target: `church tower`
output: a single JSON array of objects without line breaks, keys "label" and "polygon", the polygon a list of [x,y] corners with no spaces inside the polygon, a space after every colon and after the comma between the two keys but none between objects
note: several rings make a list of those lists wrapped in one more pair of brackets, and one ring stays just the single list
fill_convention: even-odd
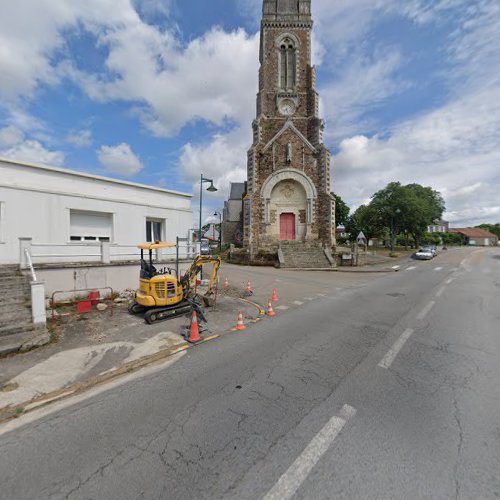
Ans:
[{"label": "church tower", "polygon": [[258,250],[274,250],[284,241],[296,241],[331,248],[335,243],[335,225],[334,202],[330,184],[330,153],[323,143],[324,122],[318,115],[319,96],[315,88],[316,80],[315,68],[311,64],[311,39],[313,24],[311,13],[311,0],[264,0],[261,28],[260,51],[259,89],[257,97],[256,118],[253,123],[253,143],[248,153],[248,182],[247,195],[244,201],[244,244],[254,256]]}]

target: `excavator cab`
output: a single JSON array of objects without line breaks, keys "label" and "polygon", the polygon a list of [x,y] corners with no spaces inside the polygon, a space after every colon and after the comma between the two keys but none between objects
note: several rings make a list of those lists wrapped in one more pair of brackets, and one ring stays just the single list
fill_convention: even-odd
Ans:
[{"label": "excavator cab", "polygon": [[[135,301],[129,306],[129,312],[133,314],[145,313],[145,319],[149,323],[189,313],[193,307],[198,308],[201,301],[206,305],[212,305],[218,270],[221,263],[220,257],[198,256],[182,278],[175,277],[170,268],[157,269],[153,262],[153,251],[164,248],[171,248],[177,246],[172,243],[157,242],[151,243],[145,243],[137,246],[141,251],[140,285],[136,293]],[[205,264],[213,264],[208,290],[205,295],[200,296],[196,292],[196,278]]]}]

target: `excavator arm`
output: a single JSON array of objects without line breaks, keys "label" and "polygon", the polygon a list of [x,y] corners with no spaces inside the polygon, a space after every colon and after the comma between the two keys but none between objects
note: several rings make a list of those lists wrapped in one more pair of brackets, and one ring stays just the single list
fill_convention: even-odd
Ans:
[{"label": "excavator arm", "polygon": [[212,271],[210,276],[208,289],[204,296],[209,297],[214,294],[217,277],[221,262],[220,257],[215,257],[207,255],[199,255],[194,261],[190,267],[181,279],[180,282],[184,291],[184,297],[187,298],[191,295],[191,291],[195,285],[197,277],[205,265],[212,264]]}]

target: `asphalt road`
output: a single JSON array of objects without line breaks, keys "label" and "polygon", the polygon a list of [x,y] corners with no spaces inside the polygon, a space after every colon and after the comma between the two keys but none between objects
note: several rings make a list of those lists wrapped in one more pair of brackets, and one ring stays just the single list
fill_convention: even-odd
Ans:
[{"label": "asphalt road", "polygon": [[231,335],[191,350],[172,365],[95,395],[39,419],[18,420],[16,430],[0,432],[0,499],[189,499],[193,498],[284,499],[490,499],[500,498],[500,250],[450,250],[429,262],[407,262],[398,273],[378,276],[360,288],[342,290],[292,308],[276,318],[263,321],[244,333]]}]

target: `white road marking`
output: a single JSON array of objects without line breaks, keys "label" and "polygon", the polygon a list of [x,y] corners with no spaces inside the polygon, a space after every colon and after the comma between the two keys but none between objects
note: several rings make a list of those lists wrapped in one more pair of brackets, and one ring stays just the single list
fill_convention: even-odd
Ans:
[{"label": "white road marking", "polygon": [[435,301],[431,301],[417,316],[418,321],[419,320],[423,320],[434,306],[435,305]]},{"label": "white road marking", "polygon": [[442,287],[437,291],[436,296],[437,297],[439,298],[444,292],[446,288],[444,285],[443,287]]},{"label": "white road marking", "polygon": [[304,304],[303,302],[299,301],[295,301],[293,302],[294,304],[299,306]]},{"label": "white road marking", "polygon": [[403,333],[396,341],[378,365],[379,367],[387,369],[391,366],[396,357],[402,348],[414,332],[414,329],[406,329]]},{"label": "white road marking", "polygon": [[311,297],[310,297],[304,297],[304,301],[305,300],[311,301],[315,299]]},{"label": "white road marking", "polygon": [[348,405],[344,405],[338,416],[334,416],[330,420],[313,439],[301,454],[281,477],[271,490],[265,495],[263,500],[286,500],[291,499],[316,465],[332,444],[348,421],[355,416],[357,410]]},{"label": "white road marking", "polygon": [[463,259],[460,263],[460,266],[463,267],[467,264],[467,258]]},{"label": "white road marking", "polygon": [[440,271],[444,268],[442,267],[437,267],[433,270],[436,271]]},{"label": "white road marking", "polygon": [[447,280],[446,283],[447,285],[451,284],[454,280],[454,278],[451,278]]},{"label": "white road marking", "polygon": [[393,268],[395,270],[400,268],[400,266],[398,265],[394,265],[396,266],[392,266],[392,270]]},{"label": "white road marking", "polygon": [[328,295],[323,293],[321,293],[316,294],[320,297],[325,297]]},{"label": "white road marking", "polygon": [[287,306],[282,305],[280,306],[275,307],[275,309],[279,310],[283,310],[284,311],[289,309],[289,307]]},{"label": "white road marking", "polygon": [[415,266],[411,266],[407,268],[406,267],[406,271],[410,271],[416,269],[416,268]]}]

